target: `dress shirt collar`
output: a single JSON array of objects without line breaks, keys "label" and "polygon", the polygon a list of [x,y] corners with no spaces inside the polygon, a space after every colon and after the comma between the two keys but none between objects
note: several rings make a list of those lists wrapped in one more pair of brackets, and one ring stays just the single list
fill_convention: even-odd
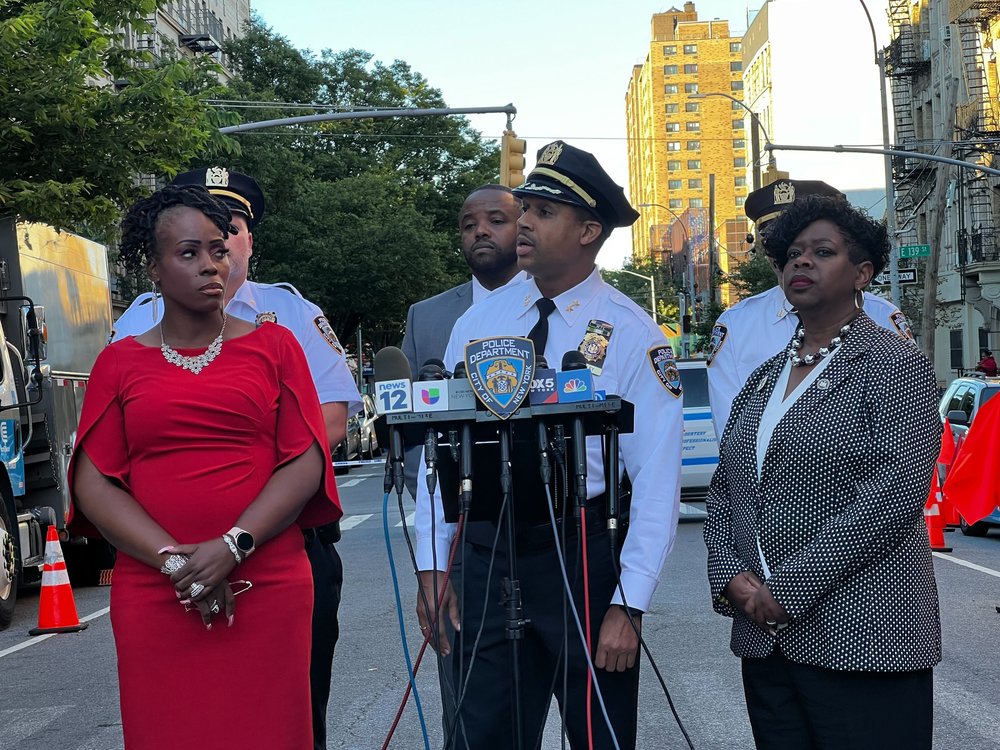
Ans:
[{"label": "dress shirt collar", "polygon": [[493,290],[486,289],[478,279],[474,275],[471,280],[472,286],[472,304],[476,305],[496,292],[504,288],[517,282],[525,280],[527,277],[526,271],[519,271],[505,285]]},{"label": "dress shirt collar", "polygon": [[767,320],[773,325],[780,323],[787,317],[794,314],[792,311],[792,305],[788,302],[780,285],[774,287],[769,291],[768,310]]},{"label": "dress shirt collar", "polygon": [[[596,296],[603,283],[599,270],[595,265],[590,275],[576,286],[552,298],[556,306],[553,314],[558,313],[568,326],[572,327],[577,319],[583,315],[591,302]],[[522,306],[516,317],[520,318],[535,308],[535,302],[543,296],[532,278],[525,286],[525,294],[522,301]]]}]

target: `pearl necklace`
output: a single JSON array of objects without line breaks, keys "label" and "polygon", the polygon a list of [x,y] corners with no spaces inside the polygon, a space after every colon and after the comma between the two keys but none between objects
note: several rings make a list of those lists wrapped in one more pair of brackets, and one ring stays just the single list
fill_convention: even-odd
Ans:
[{"label": "pearl necklace", "polygon": [[165,343],[162,330],[162,321],[159,327],[161,342],[161,352],[166,361],[191,372],[197,375],[214,360],[221,352],[223,344],[223,338],[226,326],[227,318],[224,312],[222,327],[217,337],[213,340],[204,353],[194,356],[187,356],[181,355],[174,349]]},{"label": "pearl necklace", "polygon": [[833,338],[828,346],[822,347],[814,354],[810,354],[800,357],[798,351],[802,347],[805,331],[802,325],[798,327],[792,339],[791,344],[787,351],[788,356],[792,366],[810,366],[834,352],[842,343],[843,339],[851,329],[851,324],[846,324],[840,330],[839,335]]}]

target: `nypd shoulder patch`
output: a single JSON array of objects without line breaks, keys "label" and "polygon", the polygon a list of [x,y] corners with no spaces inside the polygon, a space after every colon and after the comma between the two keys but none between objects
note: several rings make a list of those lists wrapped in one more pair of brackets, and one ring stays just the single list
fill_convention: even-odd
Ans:
[{"label": "nypd shoulder patch", "polygon": [[710,367],[726,341],[728,336],[728,330],[727,326],[721,323],[716,323],[712,330],[709,346],[709,350],[705,366]]},{"label": "nypd shoulder patch", "polygon": [[650,364],[657,379],[668,392],[675,397],[680,397],[683,391],[680,376],[671,347],[667,346],[649,348],[647,354]]},{"label": "nypd shoulder patch", "polygon": [[903,313],[897,310],[889,316],[891,322],[896,331],[901,337],[909,340],[913,340],[913,336],[908,321]]},{"label": "nypd shoulder patch", "polygon": [[324,316],[319,316],[315,318],[314,323],[319,332],[324,339],[338,354],[343,355],[344,351],[340,343],[338,338],[327,320]]}]

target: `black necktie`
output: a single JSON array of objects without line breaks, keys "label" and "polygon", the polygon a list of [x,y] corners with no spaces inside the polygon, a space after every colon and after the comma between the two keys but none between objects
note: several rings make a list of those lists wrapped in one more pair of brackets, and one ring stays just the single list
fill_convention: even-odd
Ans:
[{"label": "black necktie", "polygon": [[549,298],[542,297],[537,300],[535,304],[539,312],[539,319],[529,332],[528,337],[534,344],[536,358],[544,355],[549,329],[548,322],[548,318],[555,308],[555,303]]}]

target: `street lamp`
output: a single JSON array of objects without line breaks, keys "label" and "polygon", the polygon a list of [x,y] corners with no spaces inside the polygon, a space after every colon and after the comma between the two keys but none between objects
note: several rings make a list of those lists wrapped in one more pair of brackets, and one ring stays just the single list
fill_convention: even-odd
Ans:
[{"label": "street lamp", "polygon": [[[884,173],[887,210],[886,215],[886,226],[891,245],[889,264],[890,287],[892,300],[898,309],[901,305],[901,293],[899,281],[898,256],[898,238],[896,234],[896,207],[892,166],[892,156],[886,152],[884,159]],[[876,32],[870,12],[864,0],[858,0],[863,8],[871,30],[874,51],[879,73],[882,125],[883,149],[891,149],[889,127],[886,82],[885,55],[881,53],[878,47]]]},{"label": "street lamp", "polygon": [[758,133],[763,134],[768,155],[768,171],[770,175],[776,172],[776,163],[773,151],[769,148],[771,140],[766,130],[761,123],[758,114],[751,109],[748,105],[741,100],[731,95],[721,92],[706,92],[692,95],[688,98],[697,99],[712,97],[723,97],[737,104],[749,113],[753,127],[751,136],[752,159],[754,164],[753,181],[753,190],[761,188],[760,159],[760,149],[758,139]]},{"label": "street lamp", "polygon": [[649,282],[650,286],[651,302],[651,313],[654,323],[657,323],[656,309],[655,280],[652,275],[646,275],[631,271],[625,268],[618,269],[616,270],[644,279]]},{"label": "street lamp", "polygon": [[[683,232],[683,243],[682,250],[686,256],[687,266],[687,281],[689,306],[692,323],[692,328],[695,318],[694,314],[695,310],[694,305],[695,296],[694,291],[694,263],[691,250],[688,230],[681,218],[671,209],[659,203],[652,202],[638,204],[637,208],[652,207],[662,209],[672,215]],[[693,331],[689,335],[689,350],[693,348]]]}]

